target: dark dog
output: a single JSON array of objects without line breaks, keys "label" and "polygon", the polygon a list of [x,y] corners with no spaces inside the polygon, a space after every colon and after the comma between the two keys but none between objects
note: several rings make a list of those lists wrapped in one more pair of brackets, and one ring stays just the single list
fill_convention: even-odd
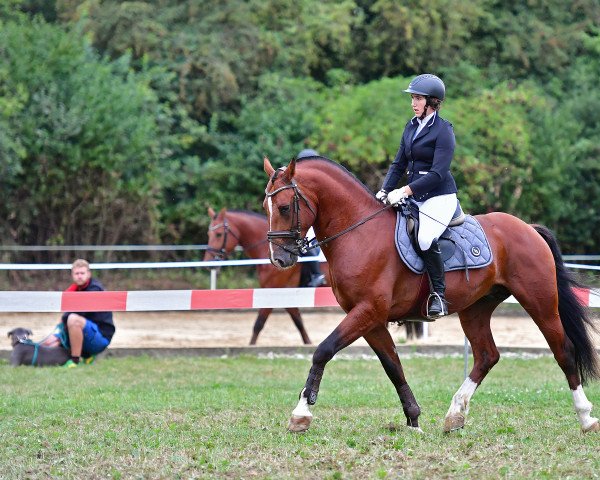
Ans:
[{"label": "dark dog", "polygon": [[29,338],[33,334],[31,330],[23,328],[15,328],[8,333],[13,349],[10,359],[10,363],[14,366],[23,365],[46,366],[57,365],[62,365],[70,358],[69,351],[61,346],[57,347],[48,347],[33,343]]}]

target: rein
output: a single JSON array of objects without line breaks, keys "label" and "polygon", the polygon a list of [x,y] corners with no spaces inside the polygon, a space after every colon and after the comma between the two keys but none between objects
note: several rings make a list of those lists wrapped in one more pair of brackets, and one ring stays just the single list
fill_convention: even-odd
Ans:
[{"label": "rein", "polygon": [[311,248],[319,247],[341,236],[362,225],[372,219],[379,214],[388,209],[393,207],[394,205],[388,204],[372,214],[362,219],[354,224],[335,234],[322,240],[312,244]]}]

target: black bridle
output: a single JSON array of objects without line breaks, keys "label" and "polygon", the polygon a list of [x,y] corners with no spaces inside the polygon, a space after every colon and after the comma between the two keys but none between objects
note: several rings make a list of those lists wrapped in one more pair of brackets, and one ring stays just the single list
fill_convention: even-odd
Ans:
[{"label": "black bridle", "polygon": [[[282,191],[288,189],[293,189],[294,193],[292,208],[293,208],[293,214],[289,230],[275,231],[268,230],[267,234],[267,238],[270,243],[278,246],[284,250],[294,255],[300,256],[306,254],[308,250],[321,246],[347,233],[370,220],[382,212],[394,206],[387,205],[352,225],[335,234],[320,241],[314,242],[302,236],[301,232],[300,213],[300,198],[302,198],[316,219],[316,213],[305,196],[303,195],[295,181],[292,179],[290,184],[281,187],[271,192],[265,191],[266,197],[270,198]],[[292,239],[295,243],[292,247],[276,242],[279,239]],[[271,183],[275,180],[276,175],[272,178]],[[294,218],[296,222],[294,225]]]},{"label": "black bridle", "polygon": [[[296,182],[292,179],[290,184],[281,187],[271,192],[265,191],[266,197],[270,198],[282,191],[289,189],[293,189],[292,210],[291,222],[289,230],[271,231],[270,229],[267,233],[267,241],[280,247],[284,250],[294,255],[303,255],[307,253],[309,246],[309,241],[301,234],[300,207],[300,198],[304,201],[316,219],[316,213],[310,204],[308,200],[300,190]],[[291,247],[277,242],[277,240],[290,239],[294,241],[294,245]],[[311,249],[315,246],[310,246]]]},{"label": "black bridle", "polygon": [[226,259],[228,254],[226,250],[227,238],[229,233],[240,242],[240,239],[230,227],[228,222],[226,218],[225,218],[222,223],[213,226],[209,226],[209,232],[222,228],[224,232],[222,245],[220,249],[218,249],[208,246],[207,251],[211,252],[216,260]]}]

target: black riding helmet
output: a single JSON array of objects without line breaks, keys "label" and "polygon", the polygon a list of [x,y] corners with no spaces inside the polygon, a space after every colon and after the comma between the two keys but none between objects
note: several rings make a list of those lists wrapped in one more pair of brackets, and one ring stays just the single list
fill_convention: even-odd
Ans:
[{"label": "black riding helmet", "polygon": [[319,156],[318,152],[312,149],[305,149],[298,153],[298,154],[296,158],[299,159],[310,157],[312,157]]},{"label": "black riding helmet", "polygon": [[442,80],[434,74],[421,74],[413,79],[410,83],[408,87],[404,92],[422,95],[428,97],[433,97],[439,99],[441,102],[445,97],[445,86]]}]

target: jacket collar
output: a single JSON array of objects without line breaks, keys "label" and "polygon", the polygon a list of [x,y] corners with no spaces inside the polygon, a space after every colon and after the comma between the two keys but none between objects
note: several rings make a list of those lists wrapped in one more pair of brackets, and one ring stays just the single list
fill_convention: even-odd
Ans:
[{"label": "jacket collar", "polygon": [[[425,124],[419,133],[418,133],[416,137],[412,138],[410,141],[411,145],[418,139],[425,135],[431,127],[435,122],[437,118],[437,112],[435,112],[428,121],[426,125]],[[414,128],[413,132],[418,128],[419,124],[417,117],[416,116],[411,119],[411,123]]]}]

